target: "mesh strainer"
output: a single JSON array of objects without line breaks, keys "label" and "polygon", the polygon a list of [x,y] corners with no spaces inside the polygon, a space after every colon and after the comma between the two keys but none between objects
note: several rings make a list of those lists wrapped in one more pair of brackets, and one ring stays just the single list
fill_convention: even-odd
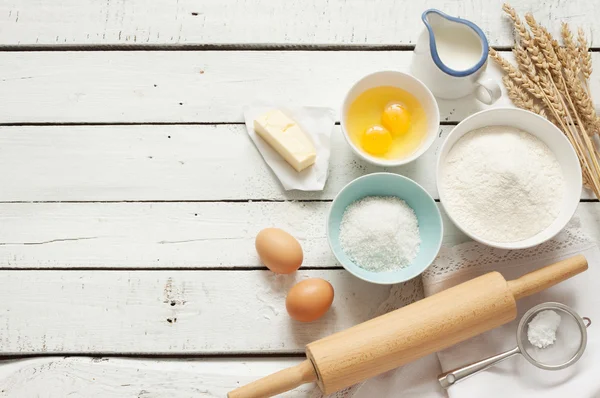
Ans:
[{"label": "mesh strainer", "polygon": [[[587,342],[587,328],[592,322],[587,318],[582,318],[571,308],[563,304],[552,302],[546,302],[538,305],[527,311],[521,319],[517,328],[517,347],[508,351],[460,368],[449,371],[439,376],[439,381],[443,388],[447,388],[456,383],[466,378],[489,368],[494,365],[515,355],[520,354],[533,365],[546,370],[556,370],[563,369],[573,364],[583,355]],[[530,321],[539,313],[545,310],[553,310],[561,316],[561,322],[556,334],[556,342],[551,346],[541,349],[534,346],[528,341],[527,331]]]}]

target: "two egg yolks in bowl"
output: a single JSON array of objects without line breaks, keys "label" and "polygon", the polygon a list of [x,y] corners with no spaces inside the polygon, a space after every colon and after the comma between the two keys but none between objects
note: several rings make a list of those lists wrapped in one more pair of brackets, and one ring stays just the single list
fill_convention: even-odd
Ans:
[{"label": "two egg yolks in bowl", "polygon": [[369,89],[359,95],[351,104],[347,112],[346,125],[348,134],[355,146],[370,155],[379,158],[391,160],[401,159],[409,156],[418,149],[426,137],[427,123],[425,112],[418,100],[410,93],[397,87],[387,86],[382,86]]}]

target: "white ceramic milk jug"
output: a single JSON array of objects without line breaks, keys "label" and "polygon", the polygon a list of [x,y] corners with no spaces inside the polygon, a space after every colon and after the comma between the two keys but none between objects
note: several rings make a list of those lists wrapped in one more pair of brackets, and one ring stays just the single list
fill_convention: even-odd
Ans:
[{"label": "white ceramic milk jug", "polygon": [[493,104],[501,95],[501,90],[499,84],[491,79],[482,80],[482,76],[487,65],[488,53],[488,42],[482,30],[472,22],[451,16],[434,9],[428,9],[422,15],[422,19],[426,27],[418,39],[412,61],[412,74],[423,82],[436,97],[443,99],[453,99],[460,98],[473,93],[478,100],[486,104]]}]

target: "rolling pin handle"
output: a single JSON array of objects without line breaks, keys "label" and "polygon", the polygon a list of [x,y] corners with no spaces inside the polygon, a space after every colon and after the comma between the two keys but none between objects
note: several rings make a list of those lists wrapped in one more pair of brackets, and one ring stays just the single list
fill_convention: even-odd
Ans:
[{"label": "rolling pin handle", "polygon": [[586,258],[582,255],[577,255],[539,269],[524,275],[517,279],[508,281],[508,287],[516,300],[529,296],[542,291],[572,277],[588,269],[588,264]]},{"label": "rolling pin handle", "polygon": [[228,393],[227,398],[265,398],[274,396],[293,389],[303,384],[313,382],[317,380],[317,376],[313,365],[311,361],[307,359],[298,365],[285,369],[271,375],[265,377],[247,385],[240,387]]}]

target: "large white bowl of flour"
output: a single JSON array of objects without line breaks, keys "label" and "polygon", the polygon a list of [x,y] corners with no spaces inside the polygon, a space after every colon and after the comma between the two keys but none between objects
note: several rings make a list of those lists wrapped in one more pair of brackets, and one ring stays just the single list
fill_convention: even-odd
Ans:
[{"label": "large white bowl of flour", "polygon": [[512,108],[497,108],[476,113],[463,121],[450,133],[439,152],[436,172],[438,190],[443,207],[451,220],[466,234],[473,239],[490,246],[506,249],[522,249],[540,244],[550,239],[563,229],[575,212],[579,202],[582,188],[581,168],[576,153],[567,138],[559,129],[546,119],[528,111]]}]

